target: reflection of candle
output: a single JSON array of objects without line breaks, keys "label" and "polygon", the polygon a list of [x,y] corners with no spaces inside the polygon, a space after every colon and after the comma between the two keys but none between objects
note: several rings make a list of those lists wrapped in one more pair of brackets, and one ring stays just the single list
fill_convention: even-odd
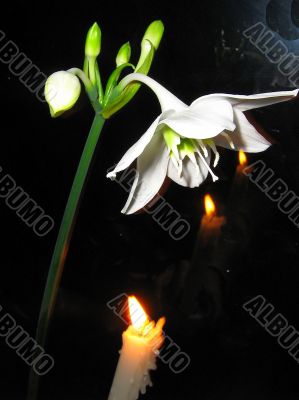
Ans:
[{"label": "reflection of candle", "polygon": [[199,236],[198,241],[199,239],[199,244],[205,247],[209,246],[214,245],[220,235],[221,227],[225,222],[225,217],[218,217],[216,211],[216,207],[210,195],[208,194],[204,196],[205,213],[202,218],[200,226]]},{"label": "reflection of candle", "polygon": [[216,207],[211,197],[208,193],[204,198],[205,213],[202,217],[192,258],[190,264],[189,270],[186,275],[184,292],[183,292],[181,304],[181,309],[183,313],[188,315],[195,307],[200,290],[205,284],[208,279],[212,283],[211,273],[215,273],[209,268],[213,257],[221,231],[221,227],[225,224],[226,220],[225,217],[217,216],[217,212]]},{"label": "reflection of candle", "polygon": [[234,185],[241,185],[247,178],[244,174],[243,172],[247,165],[248,164],[246,155],[242,150],[240,151],[239,152],[239,164],[237,167],[234,180]]},{"label": "reflection of candle", "polygon": [[231,214],[235,213],[237,208],[239,209],[244,206],[243,201],[247,201],[247,196],[248,184],[249,178],[243,173],[245,168],[248,168],[248,162],[246,154],[241,150],[239,153],[239,164],[236,169],[235,175],[233,180],[229,199],[228,204],[228,213],[231,219]]},{"label": "reflection of candle", "polygon": [[122,335],[123,343],[117,367],[111,389],[108,400],[136,400],[139,396],[139,392],[145,393],[147,385],[152,385],[149,374],[149,371],[156,368],[156,357],[163,342],[163,338],[162,329],[165,322],[165,318],[159,319],[156,325],[154,321],[149,321],[148,317],[135,297],[129,297],[129,311],[132,324],[128,328]]},{"label": "reflection of candle", "polygon": [[247,165],[247,158],[245,153],[243,152],[245,151],[240,150],[239,153],[239,164],[244,167],[245,166]]}]

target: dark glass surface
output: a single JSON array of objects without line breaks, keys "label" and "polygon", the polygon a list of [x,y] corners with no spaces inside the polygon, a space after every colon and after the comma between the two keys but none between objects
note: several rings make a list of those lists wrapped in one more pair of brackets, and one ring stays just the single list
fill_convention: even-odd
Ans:
[{"label": "dark glass surface", "polygon": [[[293,400],[298,398],[298,363],[241,306],[256,295],[261,295],[298,330],[299,279],[298,260],[298,229],[263,192],[250,182],[236,203],[230,204],[229,196],[237,162],[237,153],[221,149],[221,161],[216,170],[221,179],[214,184],[209,177],[198,189],[187,189],[172,183],[163,196],[191,224],[191,230],[184,240],[176,242],[146,213],[124,217],[120,211],[128,195],[116,184],[105,178],[106,172],[141,135],[159,112],[158,101],[148,89],[142,88],[134,100],[105,126],[81,207],[67,261],[47,349],[55,360],[55,368],[42,379],[40,400],[90,400],[107,398],[121,346],[121,333],[126,327],[106,306],[107,301],[121,293],[134,293],[142,299],[153,319],[166,315],[166,331],[191,358],[191,364],[183,373],[175,375],[162,361],[153,375],[153,386],[142,399],[259,400]],[[271,62],[265,53],[270,50],[269,42],[263,52],[243,34],[255,24],[263,24],[264,34],[270,32],[272,46],[282,42],[288,54],[299,56],[299,2],[295,0],[206,0],[190,2],[103,2],[90,0],[81,4],[74,2],[7,2],[1,12],[1,29],[36,66],[47,75],[55,71],[82,65],[85,33],[95,19],[101,26],[103,37],[101,68],[104,80],[112,69],[117,50],[124,41],[131,40],[134,62],[139,55],[139,41],[148,23],[155,19],[163,19],[166,33],[149,74],[188,104],[203,94],[214,93],[248,94],[292,89],[296,86],[288,74],[280,72],[278,62]],[[92,119],[92,111],[84,94],[73,111],[58,119],[51,119],[46,104],[40,102],[9,70],[7,65],[0,63],[1,116],[0,165],[55,221],[55,227],[46,237],[37,237],[0,198],[1,236],[0,304],[33,336],[50,259],[64,207],[75,171]],[[254,118],[276,143],[264,153],[249,156],[250,163],[260,159],[299,196],[299,101],[295,101],[253,111]],[[221,213],[232,216],[230,226],[222,233],[226,241],[214,256],[215,269],[208,266],[203,275],[193,308],[181,311],[181,303],[186,284],[184,274],[194,248],[199,224],[203,212],[202,201],[206,192],[213,194]],[[28,367],[0,337],[0,398],[4,400],[25,400]]]}]

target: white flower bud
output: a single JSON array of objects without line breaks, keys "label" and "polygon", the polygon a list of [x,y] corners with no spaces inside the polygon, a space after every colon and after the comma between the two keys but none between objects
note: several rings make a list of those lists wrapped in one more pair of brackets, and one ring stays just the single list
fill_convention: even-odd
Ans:
[{"label": "white flower bud", "polygon": [[56,117],[60,115],[67,110],[71,109],[79,98],[81,87],[79,79],[73,74],[69,72],[65,71],[58,71],[49,76],[46,82],[45,87],[45,97],[48,104],[49,104],[51,116]]}]

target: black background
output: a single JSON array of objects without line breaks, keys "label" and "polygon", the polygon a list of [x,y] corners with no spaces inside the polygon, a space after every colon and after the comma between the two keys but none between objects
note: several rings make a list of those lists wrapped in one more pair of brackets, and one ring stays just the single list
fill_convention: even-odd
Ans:
[{"label": "black background", "polygon": [[[242,303],[260,293],[299,330],[298,308],[298,230],[263,193],[251,184],[242,206],[248,218],[248,242],[241,252],[237,249],[223,267],[231,273],[223,279],[220,313],[206,312],[206,302],[183,318],[178,310],[179,299],[169,293],[175,275],[183,261],[191,258],[202,210],[202,196],[208,191],[215,197],[220,210],[224,213],[237,161],[237,153],[224,150],[217,172],[221,179],[213,185],[210,178],[198,189],[188,189],[172,184],[164,196],[191,225],[191,232],[183,241],[175,242],[147,215],[121,216],[120,210],[128,196],[117,184],[105,179],[106,172],[139,137],[159,112],[158,102],[149,90],[143,87],[132,102],[105,125],[78,218],[66,265],[47,350],[55,359],[55,367],[42,381],[41,399],[107,399],[121,344],[121,332],[126,328],[107,307],[106,302],[122,292],[139,294],[153,319],[165,314],[167,320],[166,331],[191,358],[191,365],[181,374],[175,375],[161,362],[153,376],[154,385],[143,399],[288,399],[298,398],[298,365],[257,322],[243,310]],[[259,21],[266,23],[296,55],[299,51],[299,9],[297,1],[204,0],[193,2],[112,2],[86,1],[80,4],[75,2],[7,2],[1,12],[1,29],[47,76],[55,71],[81,65],[83,61],[85,34],[95,20],[100,24],[103,37],[100,67],[104,81],[112,70],[116,53],[121,44],[130,39],[134,62],[138,60],[140,40],[147,25],[154,19],[162,19],[165,25],[165,34],[151,70],[150,75],[187,103],[204,94],[218,92],[246,94],[292,88],[287,79],[241,35],[244,29]],[[33,336],[49,264],[60,221],[74,174],[93,116],[84,92],[74,111],[56,120],[50,118],[47,105],[39,101],[8,69],[7,65],[1,64],[0,98],[1,106],[0,165],[55,221],[55,228],[45,237],[39,238],[1,200],[1,257],[0,304]],[[298,100],[254,112],[255,118],[278,143],[264,153],[251,156],[249,160],[263,159],[292,190],[299,194],[298,129]],[[25,399],[28,368],[2,340],[0,344],[0,399]]]}]

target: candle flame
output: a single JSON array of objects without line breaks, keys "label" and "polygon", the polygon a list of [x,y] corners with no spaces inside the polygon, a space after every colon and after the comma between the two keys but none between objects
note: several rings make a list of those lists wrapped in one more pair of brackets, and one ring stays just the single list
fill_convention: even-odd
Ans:
[{"label": "candle flame", "polygon": [[240,166],[241,164],[243,166],[247,164],[247,158],[245,153],[243,152],[245,151],[240,150],[239,153],[239,160]]},{"label": "candle flame", "polygon": [[133,326],[136,330],[140,331],[145,327],[148,322],[148,318],[147,315],[138,301],[135,296],[129,296],[128,300],[130,317]]},{"label": "candle flame", "polygon": [[207,216],[211,217],[215,215],[216,213],[216,209],[215,204],[212,198],[208,193],[204,198],[205,211],[207,215]]}]

